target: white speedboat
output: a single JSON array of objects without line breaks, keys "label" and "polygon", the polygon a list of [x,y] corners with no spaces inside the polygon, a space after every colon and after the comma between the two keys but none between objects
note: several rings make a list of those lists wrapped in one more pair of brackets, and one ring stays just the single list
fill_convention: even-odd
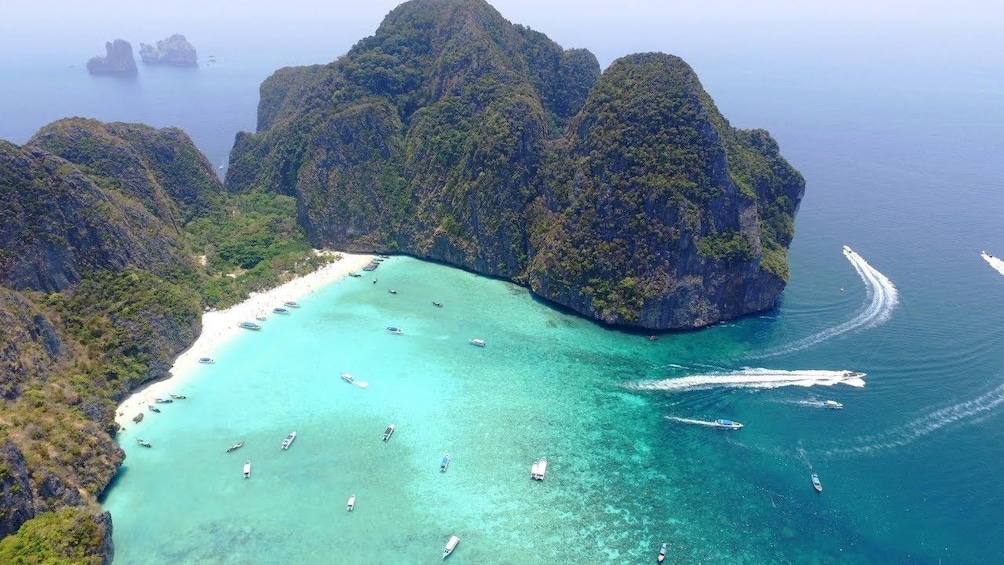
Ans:
[{"label": "white speedboat", "polygon": [[347,508],[346,506],[347,511],[352,511],[354,508],[356,500],[356,495],[352,494],[349,498],[347,502]]},{"label": "white speedboat", "polygon": [[247,480],[250,476],[251,472],[251,463],[248,459],[248,461],[246,461],[243,467],[243,478]]},{"label": "white speedboat", "polygon": [[210,357],[203,357],[199,359],[199,363],[206,364],[211,364],[216,363],[214,359]]},{"label": "white speedboat", "polygon": [[295,440],[296,434],[295,430],[288,434],[284,439],[281,445],[281,450],[287,450],[291,444]]},{"label": "white speedboat", "polygon": [[354,378],[351,374],[343,372],[340,375],[343,380],[349,383],[354,383]]},{"label": "white speedboat", "polygon": [[386,429],[383,435],[383,441],[386,441],[391,437],[395,430],[395,424],[390,424]]},{"label": "white speedboat", "polygon": [[227,450],[228,453],[232,452],[244,446],[245,442],[246,441],[242,440],[229,447]]},{"label": "white speedboat", "polygon": [[453,535],[447,543],[444,550],[442,557],[444,559],[450,555],[453,552],[460,540],[456,535]]},{"label": "white speedboat", "polygon": [[847,370],[843,370],[843,378],[849,379],[852,378],[861,378],[867,375],[866,373]]},{"label": "white speedboat", "polygon": [[714,426],[720,428],[737,430],[742,428],[743,424],[738,422],[726,419],[718,419],[714,421]]},{"label": "white speedboat", "polygon": [[392,326],[390,326],[386,328],[386,332],[392,334],[399,335],[404,333],[404,330],[400,328]]},{"label": "white speedboat", "polygon": [[239,327],[246,329],[252,330],[256,331],[261,330],[261,326],[253,322],[246,321],[239,323]]},{"label": "white speedboat", "polygon": [[486,342],[482,339],[475,338],[469,340],[469,343],[475,346],[480,347],[484,347],[486,346]]},{"label": "white speedboat", "polygon": [[449,453],[446,453],[442,459],[441,462],[441,466],[440,468],[441,472],[446,472],[450,463],[451,459]]},{"label": "white speedboat", "polygon": [[290,312],[285,308],[281,307],[277,307],[273,309],[273,312],[277,314],[287,314]]},{"label": "white speedboat", "polygon": [[300,304],[294,301],[284,301],[284,306],[295,308],[299,308]]},{"label": "white speedboat", "polygon": [[532,465],[531,472],[531,478],[537,480],[544,480],[546,472],[547,464],[546,458],[541,458],[536,462]]},{"label": "white speedboat", "polygon": [[838,402],[834,400],[824,400],[824,407],[830,409],[843,409],[843,404]]},{"label": "white speedboat", "polygon": [[823,488],[817,474],[816,473],[812,473],[810,478],[813,486],[817,492],[822,492]]}]

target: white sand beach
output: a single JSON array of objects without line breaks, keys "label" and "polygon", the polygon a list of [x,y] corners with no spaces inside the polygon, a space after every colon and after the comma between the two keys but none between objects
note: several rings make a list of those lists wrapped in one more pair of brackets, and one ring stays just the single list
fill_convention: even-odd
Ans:
[{"label": "white sand beach", "polygon": [[254,321],[259,314],[272,315],[272,309],[286,301],[295,301],[332,282],[347,276],[351,272],[359,270],[377,256],[326,251],[315,252],[333,257],[340,255],[341,259],[328,264],[316,271],[262,293],[252,293],[248,300],[225,310],[217,310],[204,313],[202,317],[202,332],[193,345],[179,356],[172,367],[169,378],[151,383],[137,390],[123,401],[116,410],[116,421],[123,429],[135,425],[132,418],[138,414],[147,412],[149,406],[158,398],[166,398],[177,391],[193,373],[201,357],[214,357],[214,352],[240,332],[247,331],[238,327],[242,321]]}]

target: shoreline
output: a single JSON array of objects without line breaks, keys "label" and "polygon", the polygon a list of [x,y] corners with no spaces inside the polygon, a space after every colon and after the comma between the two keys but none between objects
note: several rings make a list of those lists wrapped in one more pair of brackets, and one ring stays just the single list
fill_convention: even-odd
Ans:
[{"label": "shoreline", "polygon": [[212,357],[215,352],[244,330],[237,326],[243,321],[252,321],[260,314],[272,315],[272,309],[286,301],[298,300],[331,283],[344,278],[351,272],[359,271],[377,255],[314,250],[319,255],[340,255],[341,259],[332,262],[311,273],[296,278],[284,284],[260,293],[251,293],[247,300],[224,310],[215,310],[202,313],[202,330],[195,342],[175,359],[167,378],[146,384],[133,391],[117,406],[115,420],[122,432],[134,424],[132,419],[136,414],[148,412],[147,406],[154,403],[157,398],[167,397],[191,379],[202,357]]}]

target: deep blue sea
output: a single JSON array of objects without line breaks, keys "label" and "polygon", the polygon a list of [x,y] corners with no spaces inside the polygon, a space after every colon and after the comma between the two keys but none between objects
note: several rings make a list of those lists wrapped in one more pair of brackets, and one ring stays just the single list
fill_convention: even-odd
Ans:
[{"label": "deep blue sea", "polygon": [[[657,341],[605,328],[547,306],[516,286],[399,256],[379,268],[380,285],[346,278],[303,300],[303,308],[227,345],[180,391],[189,397],[142,422],[142,437],[156,444],[150,451],[134,446],[135,429],[121,435],[128,457],[105,502],[115,523],[116,563],[413,563],[437,561],[450,534],[462,537],[453,563],[639,563],[653,561],[661,543],[668,542],[671,563],[1004,563],[1004,484],[996,476],[1004,455],[1004,347],[1004,278],[979,253],[1003,255],[1004,71],[980,60],[813,59],[810,54],[758,58],[756,51],[739,58],[687,56],[725,116],[737,127],[766,127],[808,182],[789,256],[792,276],[776,310],[697,332],[665,335]],[[224,164],[236,131],[254,128],[258,83],[274,69],[221,52],[217,63],[190,70],[145,68],[131,81],[89,77],[80,64],[1,68],[0,137],[20,144],[51,119],[73,115],[183,127],[217,167]],[[550,464],[545,482],[529,480],[530,463],[546,455]],[[701,423],[728,417],[746,425],[738,431],[716,430]],[[278,450],[282,437],[295,428],[299,437],[288,452]],[[369,385],[360,389],[337,378],[345,370]],[[246,482],[239,476],[244,459],[254,460],[254,475]],[[248,442],[239,453],[222,453],[238,438]],[[379,441],[389,422],[398,426],[390,442]],[[844,369],[867,373],[861,380],[841,379]],[[447,473],[437,468],[446,451],[454,458]],[[359,497],[353,514],[343,508],[350,493]],[[404,336],[385,334],[387,324],[406,328]],[[825,489],[817,494],[809,482],[817,472]],[[824,400],[840,401],[843,410],[826,410]],[[484,349],[467,344],[474,337],[487,340]]]}]

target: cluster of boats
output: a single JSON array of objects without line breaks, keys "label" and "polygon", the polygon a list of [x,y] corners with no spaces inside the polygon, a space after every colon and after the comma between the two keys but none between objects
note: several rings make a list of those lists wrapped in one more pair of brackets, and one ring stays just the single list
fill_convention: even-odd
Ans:
[{"label": "cluster of boats", "polygon": [[531,469],[531,478],[535,480],[544,480],[546,472],[547,464],[547,459],[542,457],[537,461],[532,464]]}]

